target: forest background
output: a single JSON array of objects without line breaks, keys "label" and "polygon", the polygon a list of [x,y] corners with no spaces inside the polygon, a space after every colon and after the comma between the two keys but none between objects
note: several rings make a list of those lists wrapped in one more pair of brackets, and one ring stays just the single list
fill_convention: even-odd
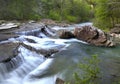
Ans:
[{"label": "forest background", "polygon": [[114,27],[115,25],[120,23],[120,0],[0,0],[0,20],[33,20],[50,19],[55,20],[60,22],[62,21],[70,23],[76,23],[87,22],[89,21],[94,23],[94,25],[102,29],[110,29]]}]

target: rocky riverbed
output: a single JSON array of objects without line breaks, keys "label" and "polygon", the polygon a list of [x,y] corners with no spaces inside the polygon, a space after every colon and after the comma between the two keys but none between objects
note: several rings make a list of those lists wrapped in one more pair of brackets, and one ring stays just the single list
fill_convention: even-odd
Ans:
[{"label": "rocky riverbed", "polygon": [[[8,22],[1,24],[0,33],[0,84],[40,84],[48,84],[48,80],[50,84],[60,84],[57,82],[61,82],[59,83],[62,84],[65,82],[62,80],[68,81],[68,80],[73,82],[75,80],[71,80],[73,73],[78,69],[76,65],[78,63],[82,61],[84,57],[90,57],[94,54],[98,54],[99,55],[99,59],[103,61],[100,62],[100,71],[101,69],[103,74],[102,79],[99,79],[99,84],[112,84],[115,80],[119,78],[119,72],[120,68],[119,59],[120,59],[119,54],[119,45],[114,45],[114,41],[109,38],[111,37],[104,32],[92,26],[87,24],[87,23],[83,25],[69,25],[65,26],[65,23],[61,26],[53,22],[50,24],[43,22],[38,22],[30,21],[32,22],[19,23],[18,25],[18,22],[10,25],[10,27],[8,27]],[[112,47],[115,46],[114,48],[110,48],[108,47]]]},{"label": "rocky riverbed", "polygon": [[[1,53],[8,52],[8,53],[4,55],[1,59],[1,63],[3,61],[9,60],[10,58],[16,56],[13,54],[15,49],[17,49],[18,45],[20,45],[24,46],[29,49],[33,51],[41,52],[42,53],[47,57],[48,57],[54,53],[59,51],[60,50],[51,49],[47,49],[49,50],[43,49],[37,50],[31,46],[24,44],[23,41],[26,41],[32,43],[36,43],[33,39],[29,38],[24,38],[26,37],[20,38],[20,36],[33,36],[41,38],[48,38],[46,37],[55,38],[60,38],[67,39],[76,38],[81,41],[81,40],[89,44],[97,46],[112,47],[116,45],[113,39],[114,35],[111,34],[111,36],[101,30],[96,28],[91,25],[84,25],[79,26],[79,25],[72,27],[72,29],[70,29],[68,28],[71,26],[69,25],[61,24],[55,23],[54,21],[44,20],[40,21],[42,22],[36,22],[32,21],[23,23],[15,22],[16,23],[10,22],[2,23],[0,26],[0,37],[1,45],[0,50],[1,48]],[[7,47],[8,45],[8,50],[4,50],[3,47]],[[58,27],[59,24],[60,29],[56,30],[55,27]],[[13,39],[14,37],[15,41],[11,42],[12,37]],[[6,43],[2,42],[5,41],[6,41]],[[69,29],[69,31],[67,30]],[[1,55],[2,57],[2,54]]]},{"label": "rocky riverbed", "polygon": [[[17,49],[19,45],[21,45],[25,46],[26,45],[22,42],[25,40],[29,42],[34,43],[34,40],[27,38],[22,38],[24,39],[18,38],[23,35],[26,36],[35,36],[41,38],[47,37],[51,37],[54,36],[55,33],[48,27],[46,27],[46,25],[42,23],[20,23],[18,24],[20,25],[16,25],[19,23],[11,23],[12,22],[8,23],[10,22],[1,24],[0,29],[0,53],[1,51],[0,56],[1,57],[0,62],[8,60],[10,60],[10,58],[15,56],[16,55],[17,57],[17,51],[15,55],[14,56],[15,49],[16,51],[19,49]],[[43,48],[41,51],[45,53],[47,52],[47,50],[46,52]],[[30,45],[28,48],[31,49]],[[14,40],[12,42],[12,39],[16,39]],[[53,50],[52,51],[53,53]]]}]

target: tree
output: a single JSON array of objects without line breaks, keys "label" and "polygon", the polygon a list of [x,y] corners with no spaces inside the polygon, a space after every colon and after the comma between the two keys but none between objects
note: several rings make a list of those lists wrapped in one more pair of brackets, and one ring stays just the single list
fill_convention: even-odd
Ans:
[{"label": "tree", "polygon": [[95,26],[96,26],[103,29],[109,29],[113,27],[114,27],[114,25],[119,23],[120,21],[120,15],[119,17],[120,11],[120,1],[118,0],[96,0],[96,4],[97,4],[95,8],[96,12],[95,13],[95,21],[94,22]]},{"label": "tree", "polygon": [[0,3],[1,3],[0,7],[1,5],[0,14],[0,19],[8,19],[6,20],[10,19],[8,20],[15,19],[19,19],[17,20],[24,19],[33,19],[33,16],[34,18],[36,14],[34,10],[34,9],[36,6],[36,1],[34,0],[1,0]]},{"label": "tree", "polygon": [[119,23],[120,21],[119,22],[120,18],[120,14],[119,16],[120,12],[120,1],[118,0],[111,0],[113,1],[109,1],[108,4],[108,11],[110,14],[109,15],[111,19],[111,23],[114,24],[111,26],[115,26],[114,25]]},{"label": "tree", "polygon": [[0,3],[1,4],[0,7],[1,7],[0,12],[0,19],[13,20],[11,19],[24,20],[32,19],[49,18],[55,20],[62,21],[64,20],[70,22],[79,22],[88,21],[90,17],[89,18],[90,14],[90,6],[86,1],[82,0],[1,0]]}]

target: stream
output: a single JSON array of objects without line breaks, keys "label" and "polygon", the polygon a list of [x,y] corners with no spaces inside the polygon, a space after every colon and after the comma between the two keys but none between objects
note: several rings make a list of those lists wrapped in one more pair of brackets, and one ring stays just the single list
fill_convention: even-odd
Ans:
[{"label": "stream", "polygon": [[[117,46],[113,48],[102,47],[98,47],[90,45],[82,41],[75,39],[67,39],[51,38],[43,34],[39,34],[45,38],[40,38],[37,36],[31,35],[27,35],[22,32],[17,38],[9,38],[8,40],[2,41],[1,40],[0,44],[10,42],[20,42],[24,45],[20,45],[18,48],[18,52],[17,56],[13,58],[9,61],[0,63],[0,84],[55,84],[56,79],[59,78],[65,81],[68,81],[73,82],[73,73],[77,71],[79,74],[77,64],[84,60],[84,58],[91,58],[93,54],[94,55],[97,54],[100,61],[99,65],[101,73],[102,74],[100,79],[98,80],[98,84],[113,84],[117,79],[120,80],[120,46]],[[53,29],[57,31],[61,29],[67,29],[63,27],[61,28],[57,27],[53,27]],[[75,25],[67,28],[70,30],[73,30]],[[87,23],[83,24],[76,25],[79,26],[85,25],[87,24],[91,25],[91,23]],[[45,51],[40,51],[43,50]],[[48,56],[51,55],[50,57]]]}]

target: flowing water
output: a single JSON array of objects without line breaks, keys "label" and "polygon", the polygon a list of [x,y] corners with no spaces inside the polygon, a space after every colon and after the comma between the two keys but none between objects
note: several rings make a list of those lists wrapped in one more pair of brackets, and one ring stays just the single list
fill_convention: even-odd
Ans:
[{"label": "flowing water", "polygon": [[[97,54],[99,59],[101,60],[100,63],[100,68],[102,75],[100,80],[98,80],[99,84],[113,84],[114,79],[120,78],[120,46],[118,46],[114,48],[98,47],[92,46],[84,42],[80,41],[79,41],[76,39],[70,39],[66,40],[62,39],[42,38],[41,38],[34,36],[24,36],[26,35],[16,38],[12,38],[6,41],[10,41],[12,42],[16,41],[20,41],[25,45],[30,46],[35,49],[33,50],[31,50],[24,46],[23,45],[19,46],[18,51],[18,56],[7,62],[0,63],[0,84],[55,84],[56,79],[59,78],[60,78],[66,81],[73,81],[73,73],[77,71],[78,71],[78,69],[77,64],[81,62],[86,56],[86,58],[90,58],[92,55]],[[51,57],[45,58],[43,53],[37,52],[42,49],[49,51],[49,49],[51,49],[59,51],[60,52],[55,52],[51,54],[53,56]],[[30,39],[33,41],[31,42],[27,41],[26,39]],[[70,29],[73,29],[73,27],[70,27]],[[55,26],[54,29],[56,29]]]}]

